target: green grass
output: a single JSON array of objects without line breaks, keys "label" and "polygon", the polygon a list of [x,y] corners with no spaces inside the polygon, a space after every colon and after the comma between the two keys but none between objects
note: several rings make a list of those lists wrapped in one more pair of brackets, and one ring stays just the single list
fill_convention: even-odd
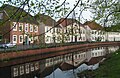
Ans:
[{"label": "green grass", "polygon": [[115,51],[117,52],[111,54],[110,58],[106,59],[100,66],[97,70],[91,71],[85,71],[79,74],[88,74],[90,76],[95,75],[92,77],[86,77],[89,78],[120,78],[120,49],[119,51]]}]

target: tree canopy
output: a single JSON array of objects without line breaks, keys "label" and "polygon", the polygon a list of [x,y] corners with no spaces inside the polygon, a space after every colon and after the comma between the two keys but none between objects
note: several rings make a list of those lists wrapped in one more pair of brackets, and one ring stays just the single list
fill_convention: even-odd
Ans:
[{"label": "tree canopy", "polygon": [[[93,20],[101,24],[102,26],[107,27],[115,26],[119,26],[120,22],[119,19],[120,21],[120,4],[119,0],[76,0],[74,4],[74,7],[71,11],[70,8],[71,6],[68,4],[70,3],[66,1],[68,0],[64,0],[62,3],[60,0],[5,0],[0,2],[2,4],[7,4],[17,6],[18,8],[22,8],[23,9],[28,13],[33,14],[31,15],[35,15],[39,13],[39,14],[48,15],[55,18],[55,19],[58,18],[65,17],[63,18],[68,17],[69,17],[69,13],[73,13],[73,17],[79,17],[79,22],[82,19],[84,19],[82,15],[83,11],[87,10],[88,8],[92,13],[93,15],[92,16]],[[77,9],[75,8],[79,8],[79,12]],[[68,5],[69,7],[65,7]],[[17,16],[16,18],[18,18]],[[89,19],[88,21],[90,21]]]}]

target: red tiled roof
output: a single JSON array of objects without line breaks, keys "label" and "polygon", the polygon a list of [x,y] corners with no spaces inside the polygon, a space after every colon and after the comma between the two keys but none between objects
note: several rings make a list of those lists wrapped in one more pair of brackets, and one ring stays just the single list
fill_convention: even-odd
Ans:
[{"label": "red tiled roof", "polygon": [[[65,27],[74,23],[77,23],[81,25],[81,23],[75,19],[69,18],[65,19],[67,18],[62,18],[56,22],[59,23],[64,27]],[[62,21],[63,21],[63,22],[62,23]]]},{"label": "red tiled roof", "polygon": [[102,26],[98,24],[94,21],[88,21],[84,23],[84,25],[88,25],[92,30],[102,30],[104,28]]},{"label": "red tiled roof", "polygon": [[63,71],[69,70],[74,68],[76,67],[72,65],[67,63],[63,62],[60,66],[59,68]]},{"label": "red tiled roof", "polygon": [[39,72],[42,76],[43,77],[50,75],[52,72],[58,68],[59,68],[60,64],[56,64],[49,67],[47,67],[41,72]]},{"label": "red tiled roof", "polygon": [[[57,23],[54,19],[47,15],[42,14],[38,14],[34,16],[37,21],[42,22],[47,26],[56,26],[57,24]],[[59,27],[58,25],[57,27]]]},{"label": "red tiled roof", "polygon": [[101,61],[104,57],[102,56],[98,56],[100,57],[93,57],[89,60],[90,61],[85,64],[89,65],[93,65],[96,64]]}]

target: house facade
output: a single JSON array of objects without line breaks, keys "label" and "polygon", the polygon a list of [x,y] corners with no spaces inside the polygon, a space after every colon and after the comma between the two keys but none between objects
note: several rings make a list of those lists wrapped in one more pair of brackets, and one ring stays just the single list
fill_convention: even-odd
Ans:
[{"label": "house facade", "polygon": [[[40,29],[38,24],[37,23],[30,14],[27,14],[24,18],[21,13],[19,16],[19,12],[22,12],[22,10],[25,15],[27,13],[21,9],[20,9],[18,13],[16,13],[16,15],[12,17],[13,12],[14,14],[13,10],[17,11],[16,10],[19,8],[9,5],[4,5],[7,6],[3,9],[4,6],[0,7],[1,15],[2,26],[0,26],[1,30],[0,31],[1,36],[2,34],[2,38],[1,43],[7,43],[9,42],[17,44],[27,44],[38,43],[39,41],[38,37],[35,35],[39,35],[40,33]],[[6,23],[6,20],[10,20],[8,21]],[[21,18],[19,17],[20,15],[21,17]]]},{"label": "house facade", "polygon": [[109,41],[120,41],[120,32],[106,32],[106,40]]},{"label": "house facade", "polygon": [[64,35],[63,40],[65,42],[81,42],[86,41],[86,36],[85,33],[86,35],[86,30],[85,29],[82,25],[82,24],[77,21],[77,20],[69,18],[68,19],[62,18],[57,22],[60,23],[61,28],[62,26],[62,31]]},{"label": "house facade", "polygon": [[42,39],[42,42],[47,44],[50,43],[60,43],[61,38],[60,33],[61,33],[61,29],[59,25],[57,27],[57,22],[49,16],[48,15],[38,14],[36,15],[35,16],[35,17],[37,21],[38,23],[39,21],[40,27],[41,32],[40,30],[40,32],[42,35],[44,39],[43,41]]},{"label": "house facade", "polygon": [[85,29],[86,27],[87,34],[86,35],[87,39],[89,42],[94,41],[92,42],[101,41],[105,41],[106,40],[105,31],[104,31],[102,26],[93,21],[88,21],[84,23]]},{"label": "house facade", "polygon": [[41,34],[39,33],[40,31],[39,30],[39,26],[34,24],[27,23],[21,22],[12,22],[11,27],[12,31],[10,33],[11,37],[10,35],[10,42],[18,44],[31,44],[39,42],[38,40],[38,36],[35,36]]}]

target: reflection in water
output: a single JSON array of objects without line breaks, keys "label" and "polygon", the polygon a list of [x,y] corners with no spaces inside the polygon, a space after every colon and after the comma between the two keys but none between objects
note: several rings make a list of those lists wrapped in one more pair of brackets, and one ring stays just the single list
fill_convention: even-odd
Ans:
[{"label": "reflection in water", "polygon": [[[85,70],[94,70],[98,68],[99,67],[99,63],[103,61],[106,58],[105,55],[110,53],[114,52],[120,48],[117,46],[113,47],[100,47],[91,49],[84,51],[79,51],[71,53],[64,55],[62,55],[54,57],[41,60],[38,60],[36,61],[23,64],[11,66],[10,69],[11,72],[10,73],[12,78],[41,78],[45,77],[46,78],[77,78],[77,77],[76,73],[81,72]],[[8,76],[7,78],[9,78]]]},{"label": "reflection in water", "polygon": [[50,58],[46,59],[46,68],[49,67],[54,67],[53,64],[56,65],[54,64],[60,63],[59,67],[53,70],[53,72],[49,75],[44,78],[77,78],[77,73],[81,72],[85,70],[94,70],[98,68],[99,67],[99,63],[103,61],[105,58],[104,56],[109,53],[115,52],[115,51],[119,49],[119,47],[117,46],[113,47],[100,47],[92,49],[87,52],[76,52],[73,54],[69,54],[61,56],[53,57],[55,58]]}]

